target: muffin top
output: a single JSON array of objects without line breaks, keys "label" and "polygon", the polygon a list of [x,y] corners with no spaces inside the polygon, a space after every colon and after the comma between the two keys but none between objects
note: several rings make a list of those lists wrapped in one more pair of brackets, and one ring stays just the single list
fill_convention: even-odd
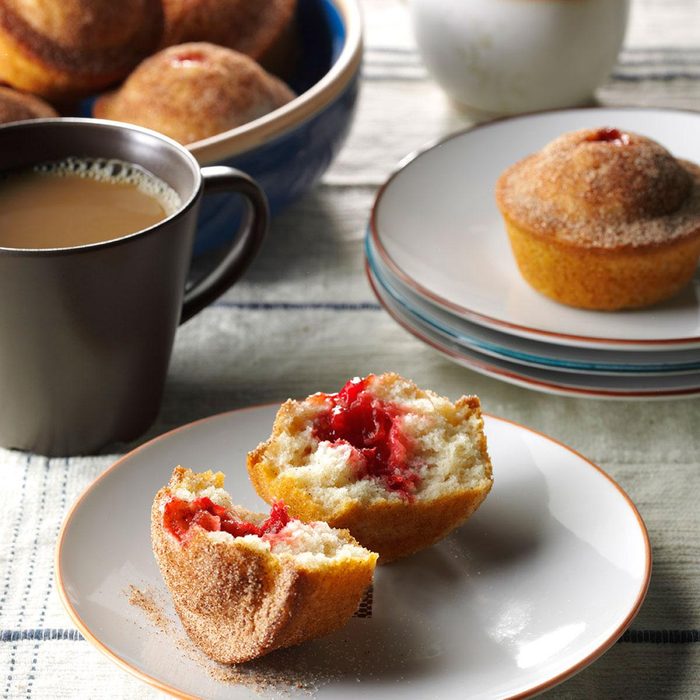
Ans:
[{"label": "muffin top", "polygon": [[163,0],[165,28],[161,43],[162,47],[194,41],[205,41],[240,51],[260,62],[291,23],[296,9],[297,0]]},{"label": "muffin top", "polygon": [[4,0],[0,5],[0,25],[3,31],[8,32],[29,56],[38,56],[48,65],[72,71],[80,75],[106,71],[112,72],[125,66],[127,71],[141,59],[156,48],[163,31],[163,4],[158,0],[61,0],[60,4],[52,0]]},{"label": "muffin top", "polygon": [[93,112],[96,117],[125,121],[154,129],[186,144],[214,135],[247,123],[276,109],[294,98],[294,93],[281,81],[267,72],[248,56],[230,49],[205,42],[192,42],[166,48],[144,60],[118,89],[97,99]]},{"label": "muffin top", "polygon": [[565,133],[540,150],[506,169],[497,182],[496,195],[500,209],[512,222],[533,232],[578,246],[609,249],[660,244],[700,233],[700,166],[676,158],[658,143],[646,137],[614,128],[605,127]]}]

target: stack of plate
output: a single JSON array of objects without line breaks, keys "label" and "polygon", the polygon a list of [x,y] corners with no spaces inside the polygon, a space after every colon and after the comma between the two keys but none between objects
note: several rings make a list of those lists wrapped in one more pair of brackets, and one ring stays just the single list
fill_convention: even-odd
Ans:
[{"label": "stack of plate", "polygon": [[366,240],[367,272],[380,303],[407,330],[457,363],[508,382],[549,393],[606,398],[659,398],[700,396],[700,275],[675,299],[646,309],[618,312],[592,312],[559,305],[536,292],[519,276],[493,196],[495,182],[506,166],[539,149],[561,133],[579,128],[608,126],[641,133],[660,142],[676,156],[700,163],[700,113],[649,109],[582,109],[540,113],[494,122],[463,132],[405,161],[377,194]]}]

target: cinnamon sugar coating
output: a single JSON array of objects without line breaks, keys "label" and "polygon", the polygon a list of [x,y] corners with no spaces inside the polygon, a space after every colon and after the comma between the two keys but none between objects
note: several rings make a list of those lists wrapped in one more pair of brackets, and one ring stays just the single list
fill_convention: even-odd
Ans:
[{"label": "cinnamon sugar coating", "polygon": [[[163,516],[164,505],[183,488],[199,490],[209,487],[222,488],[224,475],[207,472],[199,475],[178,466],[173,472],[170,482],[156,494],[151,511],[151,535],[154,554],[180,620],[190,639],[209,657],[223,664],[239,663],[330,633],[344,625],[355,611],[367,586],[371,583],[377,555],[366,550],[360,550],[361,554],[320,556],[316,562],[310,562],[304,555],[274,551],[256,536],[235,537],[208,532],[200,527],[194,527],[186,540],[181,542],[165,528]],[[243,520],[260,523],[265,516],[230,504],[230,497],[225,495],[229,510]],[[358,545],[347,531],[335,531],[339,544]]]},{"label": "cinnamon sugar coating", "polygon": [[10,88],[0,86],[0,123],[6,123],[40,118],[55,117],[59,116],[57,112],[48,104],[39,98],[31,95],[14,90]]},{"label": "cinnamon sugar coating", "polygon": [[497,181],[496,194],[500,209],[511,222],[531,232],[563,243],[592,249],[611,250],[659,245],[700,234],[700,167],[675,158],[661,145],[641,135],[609,129],[585,129],[562,135],[538,152],[523,159],[506,170]]},{"label": "cinnamon sugar coating", "polygon": [[284,37],[291,25],[296,7],[297,0],[194,0],[163,0],[165,26],[162,47],[193,41],[206,41],[242,52],[264,65],[268,56],[272,53],[275,47]]},{"label": "cinnamon sugar coating", "polygon": [[194,42],[166,48],[143,61],[118,90],[99,98],[93,109],[96,117],[128,122],[154,129],[186,144],[229,130],[258,118],[285,104],[294,98],[294,93],[281,81],[268,73],[249,57],[236,51],[204,42]]}]

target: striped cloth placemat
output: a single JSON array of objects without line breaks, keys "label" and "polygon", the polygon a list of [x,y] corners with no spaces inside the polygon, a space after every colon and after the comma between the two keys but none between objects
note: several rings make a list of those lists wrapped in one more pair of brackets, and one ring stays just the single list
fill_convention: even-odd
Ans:
[{"label": "striped cloth placemat", "polygon": [[[243,280],[228,294],[179,330],[160,417],[143,440],[180,424],[231,408],[268,402],[339,386],[350,375],[394,369],[444,394],[478,393],[488,411],[521,422],[567,443],[606,469],[634,499],[649,529],[655,559],[651,587],[639,616],[615,646],[592,666],[546,695],[555,698],[694,698],[700,695],[700,511],[696,502],[700,487],[700,401],[611,403],[553,397],[510,386],[451,365],[396,326],[377,304],[364,278],[362,236],[376,189],[405,154],[470,123],[430,80],[414,47],[404,4],[399,0],[364,0],[367,50],[357,119],[347,145],[316,190],[276,219],[260,256]],[[74,459],[50,459],[0,449],[0,698],[154,698],[160,694],[117,668],[83,639],[60,607],[53,578],[54,543],[67,510],[82,490],[119,455],[113,453]],[[617,66],[596,96],[603,105],[645,105],[700,109],[700,3],[695,0],[633,0],[629,33]]]}]

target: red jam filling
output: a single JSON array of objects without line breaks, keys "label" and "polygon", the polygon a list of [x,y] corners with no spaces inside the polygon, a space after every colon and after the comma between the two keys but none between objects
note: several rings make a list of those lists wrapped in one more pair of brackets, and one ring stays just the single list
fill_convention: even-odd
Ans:
[{"label": "red jam filling", "polygon": [[629,143],[629,135],[615,128],[601,128],[586,138],[587,141],[598,142],[608,142],[617,145],[624,145]]},{"label": "red jam filling", "polygon": [[192,50],[190,51],[183,51],[177,54],[173,57],[172,62],[174,65],[183,64],[187,65],[192,64],[201,63],[205,61],[206,57],[201,51]]},{"label": "red jam filling", "polygon": [[179,540],[183,541],[195,525],[211,532],[222,531],[227,532],[235,537],[241,537],[247,535],[255,535],[259,537],[278,533],[291,519],[284,504],[280,501],[273,504],[268,518],[259,525],[236,518],[222,506],[216,504],[207,497],[202,497],[192,501],[186,501],[175,497],[165,504],[163,525]]},{"label": "red jam filling", "polygon": [[327,395],[331,405],[330,409],[316,418],[314,424],[314,435],[319,441],[342,442],[352,445],[357,458],[354,462],[357,478],[375,478],[381,481],[385,488],[410,500],[418,487],[420,479],[408,462],[411,449],[411,439],[401,430],[399,418],[403,415],[402,409],[391,403],[376,398],[367,388],[372,375],[364,379],[356,378],[350,381],[336,394]]}]

